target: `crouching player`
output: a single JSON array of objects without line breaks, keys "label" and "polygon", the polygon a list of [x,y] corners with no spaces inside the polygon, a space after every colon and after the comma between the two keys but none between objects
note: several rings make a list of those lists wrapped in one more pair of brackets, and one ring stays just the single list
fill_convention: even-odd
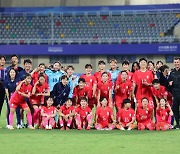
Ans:
[{"label": "crouching player", "polygon": [[60,107],[59,112],[59,121],[61,129],[61,130],[65,130],[63,129],[69,130],[71,126],[72,122],[73,119],[75,114],[75,109],[73,105],[72,107],[72,101],[69,97],[65,102],[63,106]]},{"label": "crouching player", "polygon": [[102,97],[100,100],[101,104],[101,106],[97,107],[96,114],[96,119],[95,128],[98,130],[110,130],[114,129],[114,125],[113,122],[114,122],[113,118],[114,120],[113,115],[113,111],[111,107],[107,106],[108,105],[108,101],[106,97]]},{"label": "crouching player", "polygon": [[169,104],[166,99],[162,98],[161,98],[159,103],[157,103],[156,116],[157,122],[156,126],[156,130],[167,130],[172,128],[171,125],[171,116],[173,116],[173,113]]},{"label": "crouching player", "polygon": [[90,126],[92,117],[92,112],[90,108],[89,109],[87,99],[86,97],[82,97],[80,100],[80,106],[76,108],[76,123],[79,131],[80,130],[83,128],[86,128],[86,130],[90,130]]},{"label": "crouching player", "polygon": [[34,127],[32,125],[32,116],[29,108],[25,100],[25,99],[29,98],[31,93],[32,87],[30,83],[31,83],[31,79],[32,79],[30,74],[28,72],[25,76],[25,79],[18,84],[16,88],[16,90],[12,96],[11,95],[10,102],[10,113],[9,118],[10,128],[8,129],[12,130],[14,129],[13,126],[14,113],[16,109],[18,106],[22,108],[26,112],[27,116],[28,123],[29,125],[29,129],[34,129]]},{"label": "crouching player", "polygon": [[53,105],[52,107],[53,103],[53,98],[49,96],[47,97],[45,97],[44,106],[42,106],[41,111],[42,120],[41,127],[47,129],[45,130],[50,130],[54,127],[55,123],[54,116],[55,118],[56,113],[56,109]]},{"label": "crouching player", "polygon": [[149,108],[148,105],[149,101],[145,96],[143,99],[142,97],[141,103],[142,101],[142,106],[138,108],[137,109],[136,114],[136,118],[138,126],[138,130],[143,130],[147,129],[149,130],[153,130],[155,129],[155,125],[152,121],[153,108]]},{"label": "crouching player", "polygon": [[131,107],[131,100],[129,99],[124,99],[123,102],[123,108],[120,109],[117,114],[117,118],[118,124],[116,125],[117,129],[123,130],[127,129],[128,130],[132,130],[135,126],[134,121],[135,123],[135,113],[133,109]]}]

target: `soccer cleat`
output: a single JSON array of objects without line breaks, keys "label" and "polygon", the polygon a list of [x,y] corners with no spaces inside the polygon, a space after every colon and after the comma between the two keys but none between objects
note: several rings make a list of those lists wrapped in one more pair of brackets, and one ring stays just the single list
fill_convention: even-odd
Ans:
[{"label": "soccer cleat", "polygon": [[86,130],[90,130],[91,127],[89,126],[87,126]]},{"label": "soccer cleat", "polygon": [[126,130],[132,130],[132,128],[130,127]]},{"label": "soccer cleat", "polygon": [[63,126],[60,130],[65,130]]},{"label": "soccer cleat", "polygon": [[124,127],[121,127],[120,130],[125,130]]},{"label": "soccer cleat", "polygon": [[175,128],[173,129],[180,129],[180,126],[179,125],[177,125],[173,127]]},{"label": "soccer cleat", "polygon": [[31,125],[30,124],[28,128],[30,129],[33,130],[36,129]]},{"label": "soccer cleat", "polygon": [[10,125],[7,125],[6,128],[9,129],[10,127]]},{"label": "soccer cleat", "polygon": [[49,126],[49,130],[52,130],[52,126],[50,124]]},{"label": "soccer cleat", "polygon": [[22,127],[19,123],[17,126],[17,129],[22,129]]},{"label": "soccer cleat", "polygon": [[37,124],[34,125],[35,129],[39,129],[39,125]]},{"label": "soccer cleat", "polygon": [[9,130],[14,130],[13,126],[11,126],[10,125]]},{"label": "soccer cleat", "polygon": [[80,126],[79,125],[77,129],[79,130],[82,130],[82,127]]},{"label": "soccer cleat", "polygon": [[48,130],[49,128],[48,124],[47,126],[46,124],[45,129]]}]

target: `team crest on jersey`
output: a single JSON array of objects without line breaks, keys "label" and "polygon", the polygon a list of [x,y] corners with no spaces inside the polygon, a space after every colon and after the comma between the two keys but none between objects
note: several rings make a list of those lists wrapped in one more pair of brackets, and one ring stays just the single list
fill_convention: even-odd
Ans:
[{"label": "team crest on jersey", "polygon": [[67,93],[63,93],[64,97],[66,94]]},{"label": "team crest on jersey", "polygon": [[147,76],[147,79],[149,79],[149,76]]},{"label": "team crest on jersey", "polygon": [[92,79],[90,79],[90,82],[92,82]]},{"label": "team crest on jersey", "polygon": [[107,112],[108,117],[109,116],[109,112]]}]

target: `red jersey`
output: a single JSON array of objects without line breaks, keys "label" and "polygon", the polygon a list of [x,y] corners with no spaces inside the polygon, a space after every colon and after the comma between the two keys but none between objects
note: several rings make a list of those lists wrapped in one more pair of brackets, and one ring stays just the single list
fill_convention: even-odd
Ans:
[{"label": "red jersey", "polygon": [[76,111],[77,115],[78,113],[82,119],[84,119],[88,116],[87,115],[91,113],[91,109],[87,106],[83,109],[81,106],[79,107],[77,107],[75,111]]},{"label": "red jersey", "polygon": [[46,106],[42,106],[41,111],[42,109],[44,113],[50,115],[54,114],[56,110],[57,109],[53,106],[48,107]]},{"label": "red jersey", "polygon": [[[151,121],[151,117],[153,110],[152,108],[142,109],[144,108],[140,107],[138,108],[137,109],[136,114],[136,118],[138,123],[143,123],[144,122]],[[143,119],[140,118],[144,117],[143,118]]]},{"label": "red jersey", "polygon": [[[97,83],[100,83],[102,80],[101,81],[102,77],[102,73],[99,71],[97,72],[95,72],[94,75],[97,81]],[[110,72],[107,72],[109,79],[108,77],[108,81],[112,82],[111,76]]]},{"label": "red jersey", "polygon": [[110,121],[112,115],[113,117],[113,112],[112,108],[108,107],[108,106],[104,108],[100,106],[100,107],[97,108],[96,112],[96,116],[98,116],[97,122],[99,123],[103,123],[108,124],[112,121]]},{"label": "red jersey", "polygon": [[141,99],[142,97],[146,97],[150,98],[152,97],[152,93],[151,88],[152,87],[144,85],[143,82],[147,81],[147,83],[151,84],[154,78],[153,77],[152,71],[148,70],[147,70],[144,72],[143,72],[139,70],[138,70],[134,72],[133,76],[132,81],[135,82],[137,89],[136,97],[137,99]]},{"label": "red jersey", "polygon": [[79,104],[80,103],[80,99],[81,97],[85,97],[88,96],[88,88],[85,86],[84,88],[80,89],[78,84],[74,89],[73,93],[73,97],[76,98],[77,96],[78,100],[77,104],[78,103]]},{"label": "red jersey", "polygon": [[[15,103],[24,103],[25,101],[25,97],[17,93],[19,92],[15,91],[11,97],[10,102]],[[32,86],[30,84],[26,85],[27,84],[23,83],[22,84],[19,91],[25,94],[27,94],[32,91]],[[20,83],[19,81],[18,86]]]},{"label": "red jersey", "polygon": [[169,115],[170,112],[170,109],[169,108],[165,108],[165,109],[160,108],[156,110],[157,120],[157,122],[161,122],[170,123],[169,120],[170,113]]},{"label": "red jersey", "polygon": [[95,77],[92,75],[88,76],[85,74],[84,74],[79,78],[84,78],[86,82],[86,86],[88,90],[88,97],[92,97],[93,87],[95,85],[97,85],[97,81]]},{"label": "red jersey", "polygon": [[68,109],[66,105],[64,105],[60,107],[60,109],[64,115],[66,115],[72,113],[75,108],[74,106],[70,106]]},{"label": "red jersey", "polygon": [[172,102],[172,97],[171,93],[168,92],[164,86],[160,85],[160,88],[158,89],[153,88],[155,87],[151,87],[152,92],[153,96],[154,96],[160,99],[166,97],[169,103],[171,104]]},{"label": "red jersey", "polygon": [[[39,72],[34,72],[32,75],[32,84],[34,85],[38,80]],[[44,72],[45,82],[48,83],[48,77]]]},{"label": "red jersey", "polygon": [[132,84],[132,83],[128,81],[123,82],[121,81],[122,82],[117,81],[115,84],[115,88],[117,86],[119,86],[119,90],[118,88],[116,92],[115,90],[115,95],[117,95],[121,97],[123,99],[128,98],[128,97],[130,93],[131,90],[132,92],[132,87],[133,89]]},{"label": "red jersey", "polygon": [[131,119],[135,117],[135,113],[133,109],[131,108],[127,110],[123,108],[119,110],[117,114],[117,117],[120,118],[120,122],[123,123],[127,124],[133,120]]},{"label": "red jersey", "polygon": [[109,97],[109,91],[112,90],[112,82],[103,83],[102,81],[99,83],[98,84],[97,89],[100,90],[100,98],[105,97],[108,99]]},{"label": "red jersey", "polygon": [[[36,85],[36,90],[35,94],[37,94],[42,93],[42,94],[46,92],[50,89],[48,84],[45,82],[43,85],[39,84]],[[38,96],[32,95],[30,98],[30,100],[33,102],[31,103],[35,102],[33,103],[39,103],[44,101],[44,96]]]}]

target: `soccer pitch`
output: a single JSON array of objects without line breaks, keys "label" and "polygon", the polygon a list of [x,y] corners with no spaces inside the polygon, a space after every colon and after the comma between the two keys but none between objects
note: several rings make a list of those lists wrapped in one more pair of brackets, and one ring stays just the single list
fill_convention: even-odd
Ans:
[{"label": "soccer pitch", "polygon": [[16,129],[12,131],[5,128],[5,103],[4,105],[4,109],[2,113],[1,121],[0,138],[0,154],[34,154],[39,153],[50,154],[54,153],[67,154],[87,154],[85,153],[94,154],[109,154],[124,153],[128,154],[131,153],[136,154],[147,153],[170,154],[168,153],[179,154],[180,152],[180,145],[179,147],[180,139],[180,130],[174,130],[161,132],[153,131],[140,131],[136,130],[130,131],[121,131],[117,130],[109,131],[98,131],[93,129],[89,131],[85,130],[80,131],[76,130],[63,131],[57,130],[45,131],[47,130],[40,130]]}]

